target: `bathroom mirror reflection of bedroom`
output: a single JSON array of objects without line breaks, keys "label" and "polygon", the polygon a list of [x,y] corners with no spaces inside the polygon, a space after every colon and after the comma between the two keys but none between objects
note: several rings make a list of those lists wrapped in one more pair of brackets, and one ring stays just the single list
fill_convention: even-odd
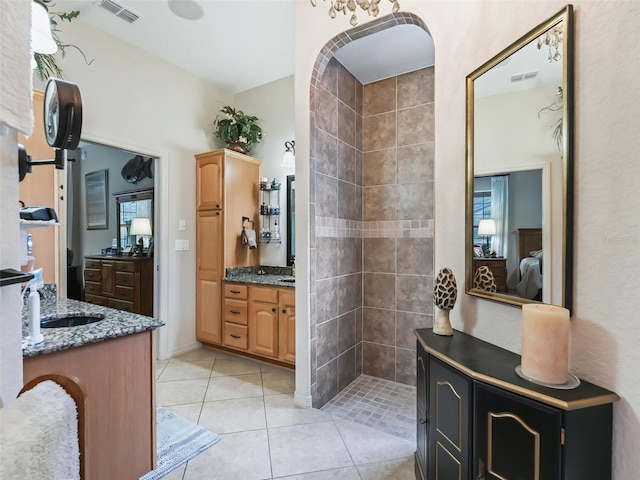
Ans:
[{"label": "bathroom mirror reflection of bedroom", "polygon": [[528,33],[498,54],[467,77],[467,268],[466,291],[471,295],[516,305],[532,302],[540,302],[570,307],[571,294],[572,196],[572,27],[572,9],[568,6],[560,12]]}]

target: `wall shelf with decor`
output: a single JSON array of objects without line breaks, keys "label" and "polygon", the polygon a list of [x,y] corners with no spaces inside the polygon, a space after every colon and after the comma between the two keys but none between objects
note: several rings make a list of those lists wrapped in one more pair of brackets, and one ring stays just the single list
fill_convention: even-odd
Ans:
[{"label": "wall shelf with decor", "polygon": [[263,177],[260,182],[260,206],[261,226],[259,234],[259,241],[266,244],[271,243],[280,244],[282,240],[280,230],[280,214],[281,210],[280,203],[280,184],[276,179],[270,180]]}]

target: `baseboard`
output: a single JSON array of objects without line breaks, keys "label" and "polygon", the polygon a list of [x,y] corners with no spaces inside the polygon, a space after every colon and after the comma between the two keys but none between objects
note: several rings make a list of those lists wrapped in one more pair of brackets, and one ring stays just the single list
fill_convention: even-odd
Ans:
[{"label": "baseboard", "polygon": [[294,394],[294,403],[297,407],[304,408],[312,408],[312,397],[309,395],[304,395],[300,394],[296,391]]},{"label": "baseboard", "polygon": [[186,346],[176,349],[172,350],[168,352],[168,356],[165,358],[159,358],[159,360],[164,360],[196,350],[201,348],[202,344],[198,341],[194,341],[194,342]]}]

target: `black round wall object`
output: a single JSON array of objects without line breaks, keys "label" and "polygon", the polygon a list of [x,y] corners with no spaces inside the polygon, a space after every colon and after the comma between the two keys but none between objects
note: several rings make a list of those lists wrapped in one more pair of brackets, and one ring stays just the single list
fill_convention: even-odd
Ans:
[{"label": "black round wall object", "polygon": [[44,122],[45,136],[49,145],[55,148],[74,150],[79,145],[82,127],[82,102],[79,89],[76,84],[55,78],[49,78],[46,86],[44,100]]}]

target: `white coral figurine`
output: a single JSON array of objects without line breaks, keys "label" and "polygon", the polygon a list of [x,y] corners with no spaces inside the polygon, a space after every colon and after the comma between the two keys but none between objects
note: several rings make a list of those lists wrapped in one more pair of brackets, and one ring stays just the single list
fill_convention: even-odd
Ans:
[{"label": "white coral figurine", "polygon": [[450,323],[449,314],[450,310],[454,307],[457,297],[457,286],[455,277],[450,268],[443,268],[438,273],[434,287],[434,303],[437,307],[437,311],[433,329],[433,333],[440,335],[449,336],[453,336],[453,330]]}]

